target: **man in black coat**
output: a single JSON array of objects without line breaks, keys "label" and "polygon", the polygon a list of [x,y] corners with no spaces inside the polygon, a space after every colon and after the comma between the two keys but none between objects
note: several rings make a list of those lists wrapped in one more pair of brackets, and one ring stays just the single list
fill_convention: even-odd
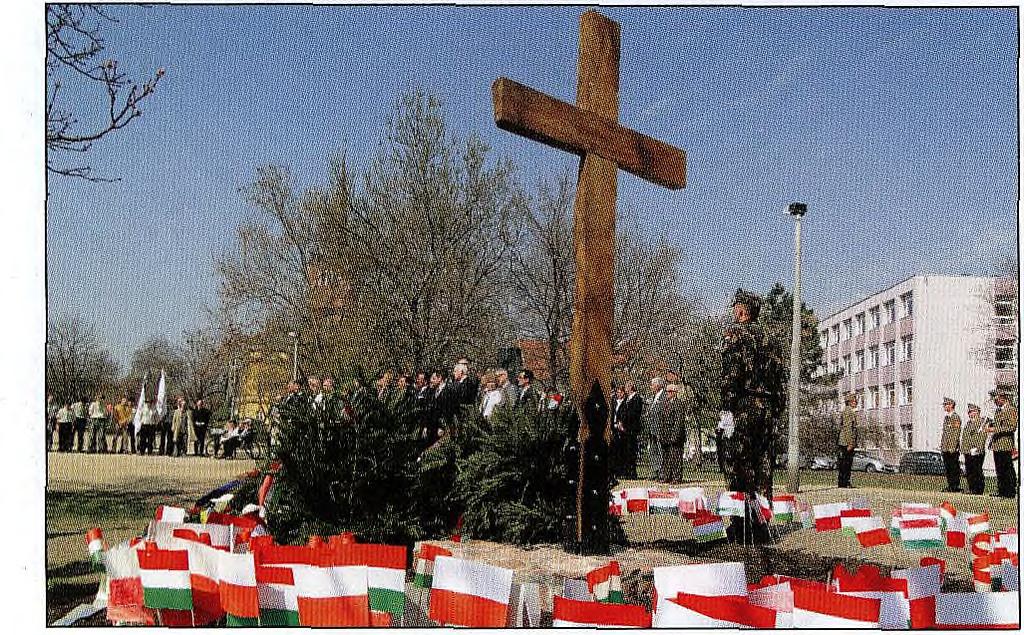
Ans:
[{"label": "man in black coat", "polygon": [[617,423],[621,428],[623,436],[623,462],[621,466],[621,477],[629,479],[637,478],[636,470],[639,448],[641,428],[641,422],[643,411],[643,400],[636,390],[634,382],[630,381],[625,384],[625,397],[618,410]]},{"label": "man in black coat", "polygon": [[540,392],[533,385],[534,375],[531,370],[525,369],[520,372],[517,377],[517,381],[519,388],[519,393],[516,408],[523,411],[532,414],[539,412],[539,405],[541,398]]},{"label": "man in black coat", "polygon": [[479,392],[479,380],[470,374],[469,369],[468,361],[463,358],[453,367],[452,380],[450,387],[457,401],[461,405],[475,406]]}]

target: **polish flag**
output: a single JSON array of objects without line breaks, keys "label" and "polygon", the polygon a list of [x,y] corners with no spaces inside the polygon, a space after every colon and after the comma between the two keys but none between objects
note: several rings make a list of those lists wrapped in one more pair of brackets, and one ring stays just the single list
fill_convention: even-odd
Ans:
[{"label": "polish flag", "polygon": [[[293,567],[285,565],[256,565],[255,572],[260,612],[260,626],[300,626],[297,592],[294,582]],[[299,564],[294,567],[304,567],[309,566]]]},{"label": "polish flag", "polygon": [[555,595],[553,599],[553,628],[651,628],[651,616],[643,606],[638,606],[574,600]]},{"label": "polish flag", "polygon": [[813,506],[816,532],[829,531],[841,528],[841,512],[850,509],[849,503],[844,502],[838,503],[828,503]]},{"label": "polish flag", "polygon": [[415,557],[415,562],[414,585],[421,588],[430,589],[432,585],[435,558],[439,556],[453,556],[452,552],[441,547],[427,543],[421,543],[419,550]]},{"label": "polish flag", "polygon": [[968,528],[966,518],[962,516],[953,516],[946,521],[946,546],[952,548],[966,548],[966,539]]},{"label": "polish flag", "polygon": [[157,609],[175,609],[188,611],[193,608],[193,602],[189,568],[189,552],[185,550],[160,550],[150,543],[146,548],[137,552],[140,575],[143,591],[143,599],[146,607]]},{"label": "polish flag", "polygon": [[313,566],[295,567],[292,572],[297,594],[299,622],[303,626],[326,627],[368,627],[370,623],[367,572],[366,566],[335,565],[330,553],[313,554]]},{"label": "polish flag", "polygon": [[827,591],[818,590],[796,585],[793,589],[794,598],[793,624],[795,628],[864,628],[879,629],[881,600],[873,598],[860,598]]},{"label": "polish flag", "polygon": [[680,592],[675,598],[663,600],[659,603],[659,610],[655,619],[657,627],[695,627],[775,629],[778,624],[778,612],[770,608],[753,605],[745,598],[694,595]]},{"label": "polish flag", "polygon": [[596,602],[623,604],[624,600],[621,585],[621,570],[617,561],[610,561],[608,565],[598,568],[587,573],[586,579],[589,590]]},{"label": "polish flag", "polygon": [[1015,593],[968,593],[944,593],[936,596],[935,627],[941,630],[980,630],[997,629],[1020,630],[1020,614],[1019,595]]},{"label": "polish flag", "polygon": [[227,625],[232,626],[257,626],[260,613],[260,607],[254,557],[252,553],[237,554],[219,551],[219,588],[221,605],[227,616]]},{"label": "polish flag", "polygon": [[648,513],[648,488],[628,488],[621,491],[620,495],[626,502],[626,513]]},{"label": "polish flag", "polygon": [[506,626],[513,574],[512,570],[448,556],[436,556],[435,561],[434,579],[430,594],[429,618],[444,626],[450,625],[485,628],[490,627],[498,628]]},{"label": "polish flag", "polygon": [[609,515],[619,517],[624,515],[626,507],[626,501],[621,492],[612,492],[609,504]]},{"label": "polish flag", "polygon": [[980,556],[975,557],[972,562],[972,572],[975,591],[979,593],[988,592],[992,591],[991,559],[988,553]]},{"label": "polish flag", "polygon": [[1019,539],[1017,530],[1012,528],[1007,530],[995,532],[993,541],[996,546],[1001,547],[1013,554],[1019,554]]},{"label": "polish flag", "polygon": [[144,594],[136,548],[123,544],[108,550],[105,555],[105,567],[109,582],[109,588],[107,606],[107,620],[111,622],[150,625],[155,624],[153,613],[144,606]]},{"label": "polish flag", "polygon": [[657,490],[648,490],[648,509],[650,514],[658,514],[679,515],[679,502],[675,492],[664,492]]},{"label": "polish flag", "polygon": [[674,598],[680,593],[708,596],[733,596],[744,599],[748,592],[744,562],[728,562],[726,563],[707,563],[653,568],[654,588],[653,606],[659,606],[659,599]]},{"label": "polish flag", "polygon": [[873,547],[882,545],[891,544],[891,538],[881,519],[873,516],[869,516],[855,526],[855,530],[858,541],[863,547]]},{"label": "polish flag", "polygon": [[162,505],[156,507],[155,520],[164,522],[185,523],[186,511],[184,508]]},{"label": "polish flag", "polygon": [[982,532],[988,532],[990,529],[990,519],[989,514],[987,511],[981,514],[970,516],[967,517],[968,527],[968,531],[971,536]]},{"label": "polish flag", "polygon": [[[219,572],[220,554],[225,553],[203,543],[193,542],[186,542],[186,549],[188,556],[188,561],[193,607],[197,613],[196,624],[204,624],[218,619],[225,614],[220,601]],[[203,616],[199,617],[200,612]]]},{"label": "polish flag", "polygon": [[717,515],[722,516],[730,516],[745,517],[745,503],[746,497],[743,492],[726,491],[721,493],[718,499],[717,506]]}]

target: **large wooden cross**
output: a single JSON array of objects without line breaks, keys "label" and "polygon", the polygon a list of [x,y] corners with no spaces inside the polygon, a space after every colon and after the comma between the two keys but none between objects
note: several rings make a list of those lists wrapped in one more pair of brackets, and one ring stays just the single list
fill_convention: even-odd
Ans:
[{"label": "large wooden cross", "polygon": [[[564,102],[503,77],[491,86],[497,127],[581,156],[575,200],[573,230],[576,279],[570,349],[570,385],[573,401],[580,417],[580,470],[577,482],[576,537],[582,543],[584,531],[584,449],[591,428],[604,430],[604,442],[610,443],[611,429],[608,421],[614,312],[614,275],[617,175],[619,167],[641,178],[672,189],[685,187],[685,153],[681,150],[618,124],[620,32],[619,24],[592,10],[581,15],[576,106]],[[604,421],[588,421],[585,407],[589,399],[591,404],[600,403]]]}]

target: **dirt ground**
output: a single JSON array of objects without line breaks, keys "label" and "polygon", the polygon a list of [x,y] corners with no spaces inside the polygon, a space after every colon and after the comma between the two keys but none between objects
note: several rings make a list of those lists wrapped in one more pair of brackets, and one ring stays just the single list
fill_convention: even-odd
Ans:
[{"label": "dirt ground", "polygon": [[[90,571],[84,541],[87,529],[100,526],[109,545],[140,534],[159,503],[190,507],[199,496],[254,467],[251,460],[226,461],[192,457],[175,458],[51,453],[49,457],[46,511],[47,623],[51,623],[79,603],[93,600],[99,577]],[[904,550],[897,539],[893,545],[862,549],[854,537],[837,532],[820,532],[791,525],[777,532],[777,542],[765,547],[745,547],[721,542],[709,545],[694,542],[688,521],[670,516],[629,515],[621,520],[629,544],[614,546],[612,557],[620,562],[627,599],[640,603],[650,597],[651,567],[707,561],[746,561],[749,581],[754,582],[770,572],[823,580],[837,560],[852,566],[871,562],[885,569],[915,566],[923,555],[932,555],[947,560],[946,590],[972,591],[969,554],[966,549]],[[831,485],[836,473],[806,473],[800,498],[811,504],[849,500],[857,495],[866,497],[875,513],[888,520],[892,510],[902,502],[940,503],[948,499],[961,511],[973,513],[989,510],[994,530],[1016,526],[1017,501],[980,496],[939,493],[942,478],[893,475],[854,475],[855,490],[838,489]],[[607,562],[608,558],[571,555],[552,545],[523,548],[470,539],[456,548],[466,556],[516,569],[518,581],[542,581],[555,587],[563,577],[583,577],[588,570]],[[721,479],[704,473],[692,485],[702,485],[711,496],[725,488]],[[650,481],[625,481],[619,487],[657,485]],[[102,614],[87,624],[102,624]]]}]

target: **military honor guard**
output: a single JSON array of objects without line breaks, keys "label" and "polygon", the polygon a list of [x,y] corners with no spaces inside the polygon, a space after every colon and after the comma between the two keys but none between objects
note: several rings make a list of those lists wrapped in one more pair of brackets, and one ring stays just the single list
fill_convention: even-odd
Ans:
[{"label": "military honor guard", "polygon": [[858,402],[857,393],[851,392],[845,396],[845,406],[840,417],[839,433],[837,443],[837,450],[838,488],[853,488],[851,481],[852,461],[855,448],[857,444],[858,426],[856,409]]},{"label": "military honor guard", "polygon": [[960,445],[964,457],[965,473],[969,493],[976,495],[984,494],[985,481],[982,469],[986,453],[986,448],[989,434],[987,430],[990,420],[981,417],[980,407],[976,404],[967,404],[968,421],[964,427]]},{"label": "military honor guard", "polygon": [[943,459],[947,485],[943,492],[957,493],[962,491],[960,485],[961,475],[959,462],[962,424],[960,417],[955,411],[956,403],[951,397],[944,397],[943,404],[945,415],[943,425],[943,432],[940,443],[940,449]]},{"label": "military honor guard", "polygon": [[994,496],[1012,498],[1016,496],[1017,484],[1017,476],[1013,464],[1013,452],[1015,448],[1015,439],[1018,422],[1018,411],[1010,401],[1010,396],[1005,390],[997,389],[989,393],[996,406],[996,412],[991,423],[988,427],[988,431],[992,436],[990,446],[994,457],[997,480],[997,492]]}]

